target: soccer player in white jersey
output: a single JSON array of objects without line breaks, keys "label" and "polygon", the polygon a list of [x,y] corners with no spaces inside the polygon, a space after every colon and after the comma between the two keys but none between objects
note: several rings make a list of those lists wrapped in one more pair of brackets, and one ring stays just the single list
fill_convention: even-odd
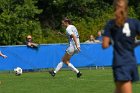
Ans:
[{"label": "soccer player in white jersey", "polygon": [[58,71],[62,68],[64,63],[69,67],[75,72],[76,72],[77,76],[78,79],[82,74],[81,73],[81,72],[70,63],[70,59],[72,56],[80,51],[80,44],[78,32],[75,26],[73,25],[71,25],[71,21],[68,19],[66,18],[62,20],[62,24],[65,28],[66,26],[66,34],[68,38],[69,42],[69,46],[66,50],[66,52],[62,59],[63,60],[59,63],[58,64],[55,70],[53,71],[49,71],[50,74],[54,77]]}]

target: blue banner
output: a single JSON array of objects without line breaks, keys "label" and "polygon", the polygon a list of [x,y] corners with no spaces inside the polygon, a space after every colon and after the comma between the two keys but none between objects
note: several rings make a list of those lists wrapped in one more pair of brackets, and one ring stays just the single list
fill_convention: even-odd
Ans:
[{"label": "blue banner", "polygon": [[[0,47],[0,49],[2,52],[4,54],[8,56],[9,57],[5,59],[1,57],[0,58],[0,70],[12,70],[17,67],[21,67],[23,69],[32,69],[49,68],[55,68],[57,65],[61,60],[61,59],[65,53],[65,48],[66,50],[67,46],[66,44],[49,44],[47,45],[40,45],[38,49],[36,49],[30,48],[25,45],[21,46],[4,46]],[[73,56],[70,61],[71,61],[72,64],[77,67],[82,67],[99,66],[111,66],[112,62],[112,49],[111,45],[108,49],[102,49],[101,44],[81,44],[81,51],[80,53]],[[136,57],[139,64],[140,62],[140,47],[137,47],[136,50]]]}]

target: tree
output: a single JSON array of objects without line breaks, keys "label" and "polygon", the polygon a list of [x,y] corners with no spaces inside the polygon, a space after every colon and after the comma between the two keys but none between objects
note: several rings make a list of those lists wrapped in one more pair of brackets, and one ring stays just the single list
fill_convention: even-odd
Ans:
[{"label": "tree", "polygon": [[35,18],[36,15],[41,13],[41,9],[40,11],[35,4],[38,1],[34,0],[0,0],[0,30],[1,30],[0,33],[1,44],[6,45],[8,44],[9,45],[15,44],[23,41],[27,34],[37,35],[41,35],[41,29],[40,24],[37,18]]}]

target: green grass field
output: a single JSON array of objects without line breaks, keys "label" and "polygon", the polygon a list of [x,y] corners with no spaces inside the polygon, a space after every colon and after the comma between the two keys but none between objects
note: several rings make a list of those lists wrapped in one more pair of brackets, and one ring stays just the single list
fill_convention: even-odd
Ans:
[{"label": "green grass field", "polygon": [[[36,72],[22,73],[24,74],[20,76],[16,76],[12,73],[0,73],[0,82],[1,80],[0,89],[0,93],[113,93],[114,87],[114,85],[112,75],[112,70],[108,68],[108,69],[103,70],[99,69],[98,70],[92,69],[91,70],[87,69],[81,69],[81,71],[83,74],[84,75],[80,78],[78,78],[77,79],[76,74],[69,70],[63,70],[58,73],[54,78],[50,76],[47,72]],[[140,93],[140,84],[139,82],[133,84],[133,93]]]}]

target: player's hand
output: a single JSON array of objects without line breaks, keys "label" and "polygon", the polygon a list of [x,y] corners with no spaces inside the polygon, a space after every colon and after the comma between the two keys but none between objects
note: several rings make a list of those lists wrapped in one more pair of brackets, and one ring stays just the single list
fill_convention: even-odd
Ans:
[{"label": "player's hand", "polygon": [[32,46],[32,42],[31,44],[30,42],[26,45],[31,46]]},{"label": "player's hand", "polygon": [[7,56],[6,55],[2,55],[3,58],[7,58]]},{"label": "player's hand", "polygon": [[78,52],[80,52],[80,47],[77,47]]}]

